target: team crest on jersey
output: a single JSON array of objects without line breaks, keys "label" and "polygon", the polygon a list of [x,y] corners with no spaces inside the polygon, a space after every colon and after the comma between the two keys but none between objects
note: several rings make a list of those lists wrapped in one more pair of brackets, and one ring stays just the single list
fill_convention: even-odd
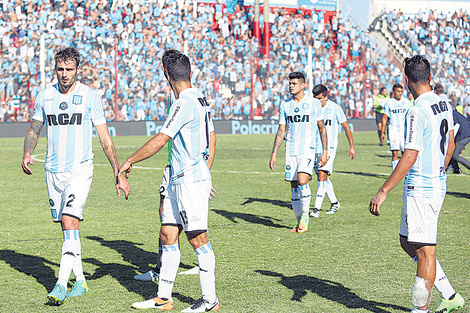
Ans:
[{"label": "team crest on jersey", "polygon": [[68,104],[66,102],[62,102],[61,104],[60,102],[59,109],[64,110],[66,110],[68,108]]},{"label": "team crest on jersey", "polygon": [[303,109],[308,109],[309,105],[308,103],[303,103],[302,106]]},{"label": "team crest on jersey", "polygon": [[294,110],[295,113],[298,113],[299,112],[299,108],[296,107]]},{"label": "team crest on jersey", "polygon": [[82,104],[82,96],[80,95],[74,95],[72,98],[72,104],[78,105]]}]

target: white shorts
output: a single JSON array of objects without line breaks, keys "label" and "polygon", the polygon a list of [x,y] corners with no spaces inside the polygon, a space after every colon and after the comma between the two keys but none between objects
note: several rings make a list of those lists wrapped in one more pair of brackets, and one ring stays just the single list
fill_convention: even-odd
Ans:
[{"label": "white shorts", "polygon": [[404,133],[389,131],[389,137],[390,147],[390,151],[399,150],[403,152],[404,151],[404,147],[405,139]]},{"label": "white shorts", "polygon": [[162,219],[162,226],[173,226],[182,225],[185,232],[190,232],[207,231],[208,227],[208,220],[209,198],[212,182],[211,180],[207,180],[194,183],[178,184],[169,184],[168,189],[168,193],[163,202]]},{"label": "white shorts", "polygon": [[56,173],[45,170],[45,176],[49,199],[49,203],[53,221],[58,222],[62,221],[62,216],[64,215],[72,217],[82,221],[83,217],[82,213],[87,199],[92,181],[94,168],[92,160],[89,160],[78,167],[69,171]]},{"label": "white shorts", "polygon": [[305,173],[309,174],[311,179],[313,172],[314,163],[315,159],[315,155],[311,155],[287,156],[285,158],[285,181],[298,181],[298,173]]},{"label": "white shorts", "polygon": [[403,205],[401,215],[400,235],[408,238],[407,239],[408,243],[422,245],[436,245],[437,239],[438,222],[439,214],[443,204],[444,198],[427,198],[411,197],[404,194],[403,197]]},{"label": "white shorts", "polygon": [[169,165],[167,165],[164,170],[162,179],[159,190],[160,195],[166,197],[168,193],[168,186],[170,182],[171,170],[171,166]]},{"label": "white shorts", "polygon": [[315,158],[315,163],[314,170],[315,168],[315,173],[318,174],[318,171],[323,171],[327,173],[329,175],[331,175],[333,171],[333,166],[335,158],[336,153],[336,149],[328,149],[328,153],[327,162],[324,166],[320,167],[319,166],[320,160],[322,153],[316,153]]}]

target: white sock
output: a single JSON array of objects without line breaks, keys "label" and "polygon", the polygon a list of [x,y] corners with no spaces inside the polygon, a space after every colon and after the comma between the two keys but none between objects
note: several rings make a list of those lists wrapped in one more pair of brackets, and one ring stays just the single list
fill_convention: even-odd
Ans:
[{"label": "white sock", "polygon": [[[78,253],[76,254],[74,263],[73,267],[73,271],[76,281],[86,281],[83,272],[82,260],[81,253],[81,243],[79,238],[78,241]],[[77,229],[77,236],[79,235],[79,231]]]},{"label": "white sock", "polygon": [[172,295],[172,291],[179,266],[180,265],[181,255],[179,243],[171,245],[162,245],[162,261],[160,272],[158,290],[157,296],[162,299],[170,299]]},{"label": "white sock", "polygon": [[300,197],[300,201],[302,210],[302,214],[304,214],[308,215],[309,213],[311,198],[311,190],[309,184],[307,183],[308,184],[299,186],[300,191],[299,193]]},{"label": "white sock", "polygon": [[[436,277],[434,283],[434,287],[441,293],[441,297],[447,300],[449,300],[451,296],[455,294],[456,293],[449,281],[438,260],[436,258]],[[412,258],[417,264],[417,258],[416,256]]]},{"label": "white sock", "polygon": [[333,185],[329,178],[327,178],[326,183],[326,194],[328,197],[331,203],[337,203],[338,201],[335,194],[334,190]]},{"label": "white sock", "polygon": [[316,196],[315,203],[314,207],[319,210],[321,209],[322,204],[326,191],[326,182],[324,181],[318,181],[317,193]]},{"label": "white sock", "polygon": [[211,303],[215,302],[217,298],[215,288],[215,256],[212,248],[210,242],[196,249],[195,250],[198,259],[199,271],[199,276],[202,295],[203,298]]},{"label": "white sock", "polygon": [[441,293],[441,297],[447,300],[449,300],[451,296],[455,294],[456,293],[449,281],[438,260],[436,258],[436,276],[435,280],[434,285],[439,292]]},{"label": "white sock", "polygon": [[297,221],[299,221],[302,214],[302,209],[301,204],[299,191],[299,187],[291,187],[291,195],[292,207]]},{"label": "white sock", "polygon": [[398,160],[393,161],[392,159],[392,170],[395,170],[396,167],[399,161],[400,160]]},{"label": "white sock", "polygon": [[69,279],[72,270],[74,266],[75,259],[77,254],[80,254],[80,243],[77,229],[63,231],[63,235],[64,239],[62,250],[62,257],[61,257],[59,273],[57,283],[67,288],[67,283]]}]

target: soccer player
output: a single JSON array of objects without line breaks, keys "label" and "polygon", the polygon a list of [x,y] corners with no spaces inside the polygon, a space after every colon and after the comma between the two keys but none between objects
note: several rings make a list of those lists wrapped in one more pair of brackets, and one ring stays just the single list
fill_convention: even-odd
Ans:
[{"label": "soccer player", "polygon": [[412,291],[413,313],[428,312],[432,286],[436,287],[441,294],[442,299],[435,312],[449,312],[463,306],[465,301],[459,294],[455,292],[436,258],[436,246],[438,218],[444,199],[446,191],[446,167],[452,155],[454,148],[454,138],[452,110],[450,105],[444,101],[432,91],[430,84],[431,75],[429,62],[426,58],[417,55],[410,58],[406,58],[404,64],[405,77],[407,85],[415,100],[415,105],[407,112],[405,126],[406,132],[405,149],[402,157],[391,175],[370,202],[369,209],[372,215],[380,216],[380,207],[385,200],[388,193],[405,177],[400,232],[400,243],[405,252],[417,262],[417,274]]},{"label": "soccer player", "polygon": [[389,98],[388,93],[387,95],[387,90],[385,87],[381,87],[379,93],[374,99],[373,102],[373,108],[375,112],[376,116],[376,121],[378,133],[380,144],[380,146],[383,146],[383,141],[381,137],[383,127],[384,128],[386,128],[386,125],[383,125],[382,122],[384,110],[384,104]]},{"label": "soccer player", "polygon": [[179,242],[180,230],[184,230],[189,241],[195,250],[198,258],[199,274],[202,296],[182,312],[204,312],[218,310],[219,304],[215,289],[215,256],[207,235],[208,225],[208,204],[211,187],[211,176],[208,163],[213,161],[209,158],[210,145],[214,144],[215,134],[209,106],[204,95],[192,87],[190,82],[191,70],[189,58],[183,54],[166,51],[162,58],[163,69],[166,77],[170,84],[177,100],[170,108],[170,112],[160,132],[124,162],[120,169],[118,174],[129,173],[133,164],[143,160],[155,154],[171,139],[171,164],[170,183],[168,187],[168,194],[164,199],[162,214],[161,236],[163,246],[158,291],[155,296],[145,301],[132,303],[132,307],[141,309],[154,308],[162,310],[169,310],[173,309],[172,291],[181,257]]},{"label": "soccer player", "polygon": [[[316,163],[314,167],[316,173],[318,176],[318,182],[317,191],[314,208],[310,216],[318,218],[320,214],[320,210],[325,194],[326,193],[331,203],[331,207],[325,214],[333,214],[340,208],[340,204],[336,197],[333,186],[328,176],[332,174],[335,157],[338,144],[338,139],[339,125],[342,126],[348,139],[350,147],[349,156],[354,159],[356,152],[352,134],[345,115],[341,107],[334,102],[328,99],[328,90],[325,86],[320,84],[314,87],[313,92],[314,97],[319,100],[322,106],[322,113],[328,140],[328,156],[326,164],[320,167]],[[320,138],[317,137],[317,151],[320,151],[318,146]],[[316,152],[317,161],[320,157],[320,153]]]},{"label": "soccer player", "polygon": [[308,183],[312,176],[315,159],[315,154],[316,134],[318,129],[320,134],[322,143],[322,153],[320,159],[320,166],[323,166],[327,161],[327,137],[325,129],[320,101],[312,97],[311,95],[304,92],[306,85],[304,74],[299,72],[293,72],[289,74],[289,90],[292,97],[286,100],[281,102],[280,109],[279,128],[273,146],[272,154],[269,163],[271,170],[275,170],[277,158],[277,153],[284,139],[286,139],[285,156],[285,180],[291,182],[291,194],[292,206],[297,222],[296,227],[290,231],[302,233],[308,230],[309,218],[309,210],[311,199],[311,191]]},{"label": "soccer player", "polygon": [[[103,149],[114,171],[118,196],[120,195],[120,188],[124,190],[127,199],[130,189],[126,179],[121,175],[117,176],[119,165],[117,154],[108,130],[102,107],[101,100],[97,92],[75,80],[80,69],[80,55],[76,49],[70,47],[59,51],[55,55],[55,72],[57,76],[58,83],[41,91],[37,96],[30,129],[25,139],[22,166],[24,172],[30,176],[33,172],[29,166],[34,163],[32,155],[42,128],[46,123],[47,139],[47,150],[45,164],[45,176],[49,199],[49,203],[53,221],[61,223],[64,239],[58,279],[54,288],[47,296],[50,302],[61,305],[68,297],[80,296],[89,290],[83,272],[81,258],[81,245],[79,237],[79,222],[83,220],[83,211],[93,177],[92,123],[95,127]],[[67,295],[67,284],[72,269],[76,279],[71,291]]]},{"label": "soccer player", "polygon": [[[393,171],[398,163],[398,153],[399,149],[403,153],[404,149],[405,135],[405,116],[408,110],[411,106],[411,102],[402,96],[403,92],[403,87],[399,84],[395,84],[393,87],[393,98],[385,102],[384,107],[384,112],[382,121],[382,125],[387,125],[387,120],[390,120],[388,133],[389,133],[390,150],[392,151],[392,167]],[[385,131],[386,127],[382,127],[381,138],[381,142],[383,142],[385,138]]]}]

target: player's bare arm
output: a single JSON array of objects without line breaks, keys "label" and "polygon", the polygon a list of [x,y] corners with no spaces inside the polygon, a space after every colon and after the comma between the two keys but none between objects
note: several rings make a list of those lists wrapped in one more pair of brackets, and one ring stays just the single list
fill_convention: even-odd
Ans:
[{"label": "player's bare arm", "polygon": [[25,138],[24,145],[24,154],[22,163],[22,167],[25,174],[32,175],[33,173],[29,166],[33,164],[33,160],[32,156],[31,156],[37,144],[38,139],[43,126],[45,122],[38,121],[33,119],[29,130]]},{"label": "player's bare arm", "polygon": [[327,135],[323,120],[318,120],[317,123],[319,131],[322,144],[323,152],[320,159],[320,167],[326,164],[328,159],[327,152],[328,154],[328,148]]},{"label": "player's bare arm", "polygon": [[275,171],[276,164],[277,158],[276,156],[279,149],[282,144],[283,140],[285,139],[286,131],[286,125],[282,124],[283,125],[279,125],[279,126],[275,139],[273,146],[272,153],[270,160],[269,165],[272,171]]},{"label": "player's bare arm", "polygon": [[[207,162],[209,169],[210,170],[212,166],[215,156],[216,139],[216,135],[214,131],[210,133],[210,138],[209,136],[210,141],[209,148],[209,156]],[[215,193],[218,192],[213,188],[215,187],[211,186],[211,192],[210,190],[209,200],[212,200],[213,197],[215,197]]]},{"label": "player's bare arm", "polygon": [[216,139],[216,135],[214,130],[213,132],[210,133],[209,138],[210,141],[209,146],[209,156],[207,162],[209,169],[211,169],[215,156]]},{"label": "player's bare arm", "polygon": [[116,176],[115,184],[118,196],[120,196],[120,190],[122,189],[125,194],[125,198],[127,199],[130,192],[130,188],[129,184],[125,178],[121,175],[117,176],[119,169],[119,163],[115,147],[112,140],[108,130],[107,124],[95,125],[100,141],[102,147],[104,152],[107,157],[114,172],[115,178]]},{"label": "player's bare arm", "polygon": [[445,169],[448,166],[454,151],[455,147],[455,141],[454,134],[454,130],[450,130],[449,133],[449,142],[448,147],[445,158]]},{"label": "player's bare arm", "polygon": [[[385,138],[385,135],[386,127],[382,127],[381,132],[381,141],[383,142]],[[387,125],[388,117],[388,115],[386,114],[384,114],[382,120],[382,125]]]},{"label": "player's bare arm", "polygon": [[370,202],[369,209],[371,214],[378,216],[380,215],[380,207],[384,202],[389,191],[391,191],[405,176],[411,168],[415,162],[417,158],[419,151],[415,150],[405,149],[405,150],[397,166],[390,176]]},{"label": "player's bare arm", "polygon": [[347,138],[349,142],[350,148],[349,152],[349,156],[353,159],[355,158],[356,152],[352,134],[351,130],[348,123],[346,122],[344,122],[341,124],[345,132]]},{"label": "player's bare arm", "polygon": [[123,163],[119,169],[119,176],[126,172],[126,177],[127,179],[130,172],[133,164],[139,162],[148,158],[152,156],[162,149],[162,148],[171,138],[165,134],[159,133],[148,141],[136,152]]}]

